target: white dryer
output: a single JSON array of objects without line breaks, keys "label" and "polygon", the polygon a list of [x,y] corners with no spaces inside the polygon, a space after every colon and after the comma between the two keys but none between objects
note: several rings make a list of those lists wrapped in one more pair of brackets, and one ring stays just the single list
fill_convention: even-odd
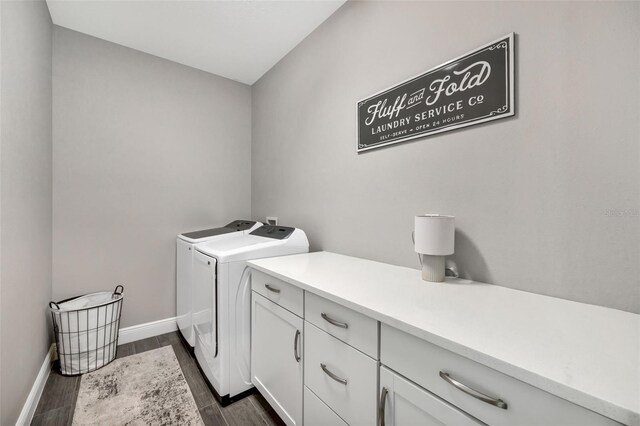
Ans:
[{"label": "white dryer", "polygon": [[186,342],[193,348],[194,344],[192,321],[193,291],[192,277],[193,257],[193,246],[198,243],[214,240],[220,240],[230,238],[235,238],[244,235],[261,226],[262,223],[253,221],[243,220],[236,220],[224,226],[179,235],[176,240],[176,294],[177,302],[176,306],[178,327]]},{"label": "white dryer", "polygon": [[309,252],[308,240],[304,231],[292,227],[264,225],[246,235],[236,238],[202,243],[195,246],[196,250],[194,257],[194,311],[193,318],[196,360],[223,405],[240,398],[252,388],[250,369],[250,338],[251,294],[250,269],[247,265],[247,260]]}]

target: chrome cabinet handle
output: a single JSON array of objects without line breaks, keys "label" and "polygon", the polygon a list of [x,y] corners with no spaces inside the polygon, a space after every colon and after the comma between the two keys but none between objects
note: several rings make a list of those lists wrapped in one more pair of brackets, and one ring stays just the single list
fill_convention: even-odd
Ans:
[{"label": "chrome cabinet handle", "polygon": [[388,391],[386,387],[382,387],[379,405],[380,406],[379,410],[379,414],[380,420],[379,422],[380,426],[385,426],[385,417],[386,399]]},{"label": "chrome cabinet handle", "polygon": [[442,371],[439,371],[439,376],[448,383],[465,393],[471,396],[484,402],[502,409],[507,409],[508,407],[507,403],[500,399],[490,397],[481,393],[450,377],[449,374]]},{"label": "chrome cabinet handle", "polygon": [[326,314],[325,313],[321,313],[321,317],[326,321],[335,326],[347,329],[348,328],[348,324],[346,323],[337,321],[331,318]]},{"label": "chrome cabinet handle", "polygon": [[281,291],[282,290],[273,287],[269,284],[265,284],[265,287],[270,291],[276,293],[280,293]]},{"label": "chrome cabinet handle", "polygon": [[295,334],[294,341],[294,357],[297,363],[298,362],[299,363],[301,358],[298,351],[298,344],[300,336],[300,331],[298,330],[297,329]]},{"label": "chrome cabinet handle", "polygon": [[322,370],[331,378],[336,381],[344,385],[347,385],[347,379],[345,379],[341,378],[330,371],[324,363],[320,364]]}]

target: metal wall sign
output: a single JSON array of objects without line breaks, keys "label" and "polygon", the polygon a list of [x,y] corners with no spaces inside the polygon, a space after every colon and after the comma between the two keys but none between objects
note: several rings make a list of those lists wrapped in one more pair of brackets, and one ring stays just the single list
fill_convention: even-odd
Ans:
[{"label": "metal wall sign", "polygon": [[514,115],[514,34],[512,33],[406,81],[358,102],[357,107],[358,126],[357,133],[357,151],[360,152],[413,139],[502,118]]}]

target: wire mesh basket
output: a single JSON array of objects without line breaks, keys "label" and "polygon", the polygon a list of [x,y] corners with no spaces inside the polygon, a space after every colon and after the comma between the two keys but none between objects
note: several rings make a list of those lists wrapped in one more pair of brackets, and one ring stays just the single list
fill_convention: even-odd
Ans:
[{"label": "wire mesh basket", "polygon": [[58,302],[50,302],[49,307],[51,312],[61,374],[69,376],[87,373],[103,367],[115,359],[118,340],[120,318],[122,309],[124,286],[118,285],[113,292],[106,292],[94,293],[68,299]]}]

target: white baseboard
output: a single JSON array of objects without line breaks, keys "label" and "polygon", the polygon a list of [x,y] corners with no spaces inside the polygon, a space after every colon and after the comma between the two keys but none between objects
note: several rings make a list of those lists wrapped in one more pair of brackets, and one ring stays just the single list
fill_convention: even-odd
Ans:
[{"label": "white baseboard", "polygon": [[52,344],[49,349],[39,372],[29,394],[16,423],[17,426],[25,426],[30,424],[35,412],[51,370],[52,363],[56,358],[55,344]]},{"label": "white baseboard", "polygon": [[173,317],[147,323],[141,324],[120,329],[118,343],[120,345],[167,333],[169,333],[177,330],[177,321],[176,317]]}]

